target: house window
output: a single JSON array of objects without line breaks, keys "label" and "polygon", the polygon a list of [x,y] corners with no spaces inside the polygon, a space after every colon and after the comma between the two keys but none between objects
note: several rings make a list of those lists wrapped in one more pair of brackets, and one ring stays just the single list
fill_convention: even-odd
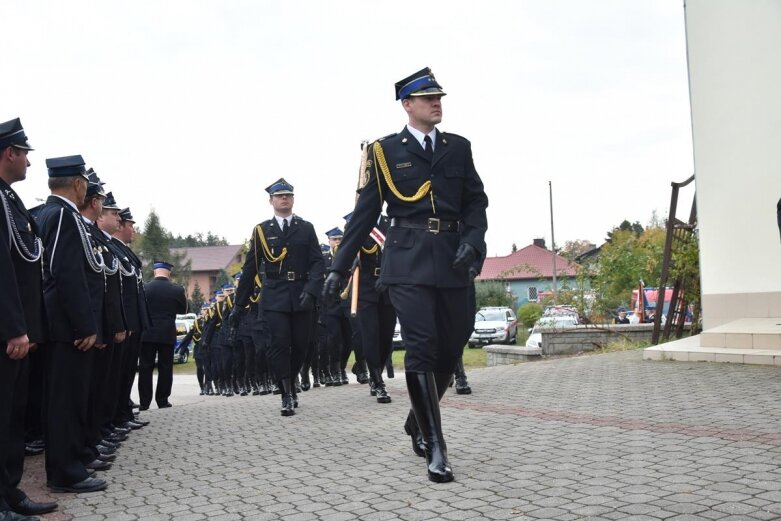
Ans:
[{"label": "house window", "polygon": [[537,287],[528,287],[527,291],[528,295],[528,301],[532,302],[536,302],[539,300],[538,291]]}]

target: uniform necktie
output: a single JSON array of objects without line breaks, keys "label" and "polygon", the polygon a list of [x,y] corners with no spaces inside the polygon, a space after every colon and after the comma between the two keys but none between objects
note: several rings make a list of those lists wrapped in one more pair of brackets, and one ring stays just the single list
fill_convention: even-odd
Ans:
[{"label": "uniform necktie", "polygon": [[433,158],[433,150],[431,137],[427,134],[424,138],[424,151],[426,155],[430,162]]},{"label": "uniform necktie", "polygon": [[284,236],[287,236],[289,227],[287,218],[283,219],[283,224],[282,231]]}]

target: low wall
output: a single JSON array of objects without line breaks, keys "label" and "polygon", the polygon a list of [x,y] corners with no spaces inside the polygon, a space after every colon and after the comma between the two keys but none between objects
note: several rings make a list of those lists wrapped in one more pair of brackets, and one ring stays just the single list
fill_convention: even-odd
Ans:
[{"label": "low wall", "polygon": [[[591,351],[605,347],[611,343],[624,340],[632,343],[651,342],[653,330],[653,324],[608,324],[604,325],[581,325],[568,328],[559,328],[541,331],[542,339],[542,356],[569,354],[576,354],[580,352]],[[685,325],[685,331],[689,330],[691,326]]]}]

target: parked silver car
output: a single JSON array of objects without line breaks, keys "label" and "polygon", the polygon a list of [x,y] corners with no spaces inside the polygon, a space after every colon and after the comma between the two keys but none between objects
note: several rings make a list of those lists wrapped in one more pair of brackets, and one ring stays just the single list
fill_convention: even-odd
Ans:
[{"label": "parked silver car", "polygon": [[469,348],[489,344],[514,344],[516,340],[517,330],[517,320],[515,314],[510,308],[500,307],[486,307],[480,309],[475,316],[475,323],[474,330],[468,342]]}]

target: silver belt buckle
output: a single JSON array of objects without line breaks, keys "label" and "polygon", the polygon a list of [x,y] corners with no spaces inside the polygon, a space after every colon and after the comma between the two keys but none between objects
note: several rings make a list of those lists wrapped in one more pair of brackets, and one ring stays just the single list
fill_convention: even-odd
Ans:
[{"label": "silver belt buckle", "polygon": [[438,234],[440,231],[440,219],[438,218],[429,218],[428,221],[428,227],[427,231],[432,232],[430,233]]},{"label": "silver belt buckle", "polygon": [[286,274],[286,280],[290,281],[294,281],[295,279],[295,272],[289,271]]},{"label": "silver belt buckle", "polygon": [[376,267],[374,270],[374,276],[379,277],[380,275],[381,269],[380,267]]}]

